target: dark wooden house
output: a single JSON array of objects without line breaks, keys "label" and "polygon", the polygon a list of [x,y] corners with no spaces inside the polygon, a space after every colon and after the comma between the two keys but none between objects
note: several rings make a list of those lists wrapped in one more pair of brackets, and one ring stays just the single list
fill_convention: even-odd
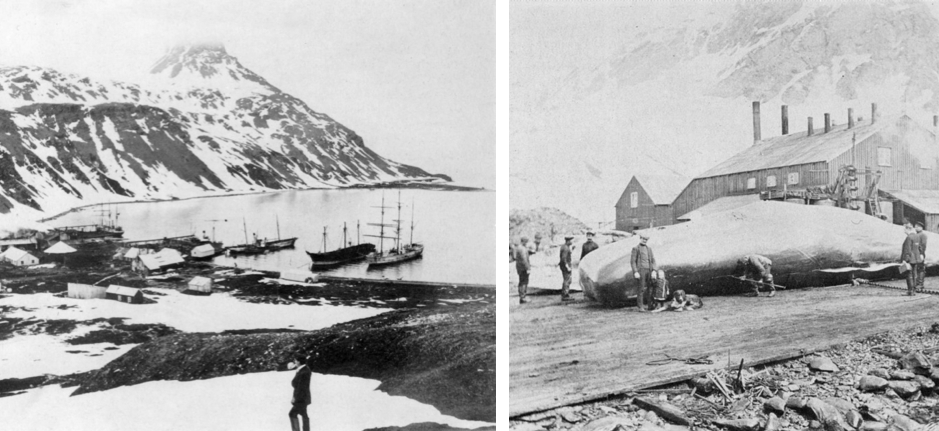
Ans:
[{"label": "dark wooden house", "polygon": [[615,205],[616,215],[615,229],[630,232],[635,230],[658,226],[673,224],[676,216],[673,211],[672,203],[682,190],[688,183],[688,179],[684,177],[663,175],[665,176],[633,176]]},{"label": "dark wooden house", "polygon": [[[810,117],[806,132],[788,134],[788,121],[785,105],[782,112],[783,135],[765,140],[759,138],[759,107],[754,103],[754,144],[746,149],[694,178],[672,203],[672,213],[677,218],[693,211],[719,198],[730,196],[753,195],[763,192],[798,191],[831,185],[838,179],[841,169],[849,165],[857,167],[858,177],[857,186],[860,193],[868,189],[875,177],[879,177],[878,189],[888,192],[892,190],[939,190],[939,146],[933,131],[919,125],[906,115],[882,119],[877,117],[876,105],[872,105],[871,120],[855,121],[850,109],[848,123],[836,126],[832,126],[826,113],[824,126],[815,131]],[[893,208],[903,208],[901,201]]]},{"label": "dark wooden house", "polygon": [[143,303],[143,296],[141,289],[116,285],[110,285],[105,292],[106,299],[116,300],[116,301],[134,304],[139,304]]}]

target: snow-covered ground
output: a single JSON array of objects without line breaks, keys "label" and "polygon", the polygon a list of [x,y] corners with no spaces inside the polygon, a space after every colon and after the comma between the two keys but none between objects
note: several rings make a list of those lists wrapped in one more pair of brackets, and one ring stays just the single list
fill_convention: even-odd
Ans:
[{"label": "snow-covered ground", "polygon": [[[288,413],[292,393],[291,382],[293,371],[256,373],[185,382],[171,381],[156,381],[72,397],[68,397],[76,388],[62,388],[56,385],[33,389],[19,395],[0,398],[0,412],[17,412],[2,415],[3,428],[13,430],[73,430],[118,431],[183,430],[218,431],[289,429]],[[462,428],[475,428],[492,424],[467,421],[443,415],[433,407],[404,397],[395,397],[376,390],[379,381],[313,373],[311,381],[312,404],[308,408],[312,429],[337,431],[362,429],[384,426],[400,426],[420,422],[435,422]]]},{"label": "snow-covered ground", "polygon": [[[209,296],[196,296],[182,294],[174,290],[162,289],[150,289],[167,295],[144,295],[159,302],[155,304],[130,304],[104,299],[85,300],[56,297],[49,293],[14,295],[0,299],[0,305],[30,308],[34,311],[15,310],[6,316],[23,318],[88,320],[96,318],[127,317],[126,323],[162,323],[185,332],[220,332],[226,330],[267,328],[289,328],[305,330],[321,329],[341,322],[370,317],[386,311],[382,309],[324,305],[319,306],[259,304],[242,301],[226,293],[216,292]],[[75,305],[77,308],[59,309],[59,305]]]},{"label": "snow-covered ground", "polygon": [[[125,323],[161,323],[185,332],[220,332],[225,330],[290,328],[305,330],[321,329],[342,322],[374,316],[386,311],[386,309],[323,305],[315,306],[299,305],[256,304],[241,301],[227,293],[214,293],[209,296],[194,296],[182,294],[173,290],[153,289],[167,295],[145,295],[158,303],[137,305],[102,299],[83,300],[57,297],[49,293],[19,295],[15,294],[0,299],[0,305],[27,308],[14,310],[3,315],[10,318],[65,319],[81,321],[99,318],[126,317]],[[0,342],[0,379],[28,377],[45,374],[62,375],[98,369],[136,345],[121,345],[115,350],[104,350],[112,344],[69,345],[65,340],[107,327],[106,322],[90,326],[80,326],[72,333],[60,335],[18,335]],[[63,305],[74,306],[66,309],[56,308]],[[67,351],[83,351],[74,354]]]}]

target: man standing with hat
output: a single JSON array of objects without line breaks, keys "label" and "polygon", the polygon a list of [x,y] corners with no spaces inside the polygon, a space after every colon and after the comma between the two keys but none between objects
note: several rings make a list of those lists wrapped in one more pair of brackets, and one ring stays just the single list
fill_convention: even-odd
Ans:
[{"label": "man standing with hat", "polygon": [[637,305],[640,312],[644,312],[648,311],[645,304],[647,288],[651,284],[651,280],[658,268],[656,264],[654,255],[651,248],[647,244],[649,237],[647,233],[640,233],[640,244],[633,248],[631,254],[631,266],[634,276],[639,282],[639,288],[637,294]]},{"label": "man standing with hat", "polygon": [[563,279],[562,285],[561,300],[564,301],[569,301],[573,299],[569,294],[569,289],[571,281],[572,265],[571,253],[572,253],[571,247],[572,245],[573,235],[565,235],[565,242],[561,247],[559,255],[560,259],[559,266],[561,270]]},{"label": "man standing with hat", "polygon": [[514,258],[519,279],[518,290],[520,305],[530,301],[526,298],[530,272],[531,272],[530,256],[532,252],[528,245],[528,237],[522,237],[519,244],[515,247],[514,254]]},{"label": "man standing with hat", "polygon": [[593,240],[594,236],[594,232],[588,231],[586,234],[587,240],[582,246],[582,250],[581,261],[589,253],[595,250],[599,247]]},{"label": "man standing with hat", "polygon": [[923,232],[924,224],[916,221],[914,233],[908,235],[903,244],[901,259],[910,265],[911,269],[907,274],[908,295],[914,295],[914,291],[917,290],[923,291],[924,287],[925,265],[925,254],[927,243],[927,237]]}]

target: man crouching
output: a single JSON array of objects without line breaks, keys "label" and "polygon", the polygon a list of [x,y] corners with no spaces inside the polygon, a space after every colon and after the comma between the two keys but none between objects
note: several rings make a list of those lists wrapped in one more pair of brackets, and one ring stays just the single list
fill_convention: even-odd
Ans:
[{"label": "man crouching", "polygon": [[749,281],[753,290],[753,296],[760,296],[759,289],[761,284],[768,286],[770,290],[768,297],[772,297],[776,294],[773,282],[773,277],[771,273],[772,261],[764,256],[754,254],[740,258],[737,263],[736,274],[742,272],[745,279]]}]

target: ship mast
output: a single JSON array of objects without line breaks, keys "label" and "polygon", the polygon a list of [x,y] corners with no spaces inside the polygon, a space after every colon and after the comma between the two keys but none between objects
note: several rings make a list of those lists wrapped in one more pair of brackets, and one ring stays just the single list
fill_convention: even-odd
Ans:
[{"label": "ship mast", "polygon": [[400,240],[401,228],[400,224],[401,220],[401,206],[400,191],[399,189],[398,211],[396,223],[396,239],[395,245],[396,251],[400,252]]},{"label": "ship mast", "polygon": [[245,245],[249,245],[248,241],[246,227],[246,222],[244,216],[243,218],[243,225],[245,240]]},{"label": "ship mast", "polygon": [[357,220],[357,245],[361,244],[360,243],[360,220]]},{"label": "ship mast", "polygon": [[327,226],[324,226],[323,239],[323,253],[326,253],[327,249]]},{"label": "ship mast", "polygon": [[279,241],[281,239],[279,229],[279,219],[277,215],[275,215],[275,219],[277,228],[277,237]]},{"label": "ship mast", "polygon": [[410,244],[413,244],[414,220],[414,206],[415,206],[413,198],[412,199],[412,212],[411,225],[411,229]]},{"label": "ship mast", "polygon": [[383,193],[382,200],[381,208],[380,237],[380,241],[379,252],[383,254],[383,243],[384,235],[383,231],[384,225],[384,219],[383,221],[385,205],[384,199],[384,195]]},{"label": "ship mast", "polygon": [[343,240],[342,247],[340,248],[344,248],[348,246],[347,241],[347,226],[346,222],[344,222],[343,229]]}]

